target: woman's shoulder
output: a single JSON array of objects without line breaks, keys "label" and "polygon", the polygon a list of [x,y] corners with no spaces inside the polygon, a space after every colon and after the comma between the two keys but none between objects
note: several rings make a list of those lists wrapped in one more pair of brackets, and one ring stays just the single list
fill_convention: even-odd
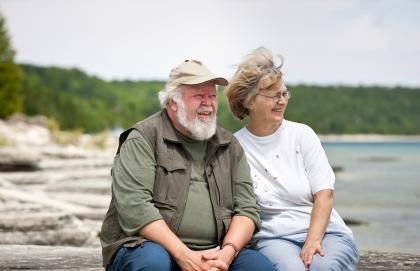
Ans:
[{"label": "woman's shoulder", "polygon": [[234,137],[238,139],[239,140],[243,139],[250,136],[250,132],[247,130],[245,126],[243,127],[237,131],[233,133]]},{"label": "woman's shoulder", "polygon": [[293,126],[295,131],[294,136],[300,146],[311,146],[320,145],[320,141],[318,136],[314,130],[308,125],[303,123],[293,122],[290,123],[291,128]]},{"label": "woman's shoulder", "polygon": [[314,131],[309,125],[302,123],[288,120],[284,120],[285,127],[288,129],[293,130],[297,133],[302,134],[310,133],[314,133]]}]

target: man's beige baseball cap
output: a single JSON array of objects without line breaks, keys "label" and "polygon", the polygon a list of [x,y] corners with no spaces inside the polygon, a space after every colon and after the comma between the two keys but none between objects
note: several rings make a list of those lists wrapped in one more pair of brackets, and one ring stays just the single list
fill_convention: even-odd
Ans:
[{"label": "man's beige baseball cap", "polygon": [[210,81],[214,81],[218,85],[227,86],[228,82],[225,78],[216,76],[209,71],[200,61],[194,60],[186,60],[180,64],[176,67],[171,70],[169,77],[169,82],[167,83],[178,85],[182,84],[189,85],[194,85]]}]

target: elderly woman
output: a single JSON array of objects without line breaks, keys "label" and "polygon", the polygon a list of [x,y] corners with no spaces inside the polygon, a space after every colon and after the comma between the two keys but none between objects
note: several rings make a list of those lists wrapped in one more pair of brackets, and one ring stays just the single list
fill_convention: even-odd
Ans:
[{"label": "elderly woman", "polygon": [[229,102],[230,109],[237,118],[242,119],[249,116],[249,123],[235,134],[246,154],[251,170],[257,200],[261,208],[262,229],[256,236],[259,241],[256,247],[272,261],[278,270],[356,270],[359,257],[351,232],[337,212],[333,208],[333,194],[335,177],[318,137],[309,126],[284,119],[284,113],[291,95],[283,80],[280,66],[275,65],[272,53],[267,48],[258,48],[251,53],[240,66],[225,91]]}]

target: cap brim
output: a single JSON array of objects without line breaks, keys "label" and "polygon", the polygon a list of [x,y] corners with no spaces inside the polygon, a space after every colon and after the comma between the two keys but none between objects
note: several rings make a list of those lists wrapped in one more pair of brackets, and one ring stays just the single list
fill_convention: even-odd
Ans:
[{"label": "cap brim", "polygon": [[189,78],[186,80],[182,80],[181,84],[190,85],[195,85],[211,81],[216,81],[214,82],[218,85],[224,86],[228,85],[228,81],[225,78],[221,77],[215,77],[211,76],[207,77],[201,76],[194,76],[190,78]]}]

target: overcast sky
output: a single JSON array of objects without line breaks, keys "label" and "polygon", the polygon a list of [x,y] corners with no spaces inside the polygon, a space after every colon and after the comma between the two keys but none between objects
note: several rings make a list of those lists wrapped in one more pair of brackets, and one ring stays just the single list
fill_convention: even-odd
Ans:
[{"label": "overcast sky", "polygon": [[253,49],[259,46],[265,46],[285,58],[284,68],[286,83],[347,84],[420,86],[420,0],[339,0],[335,1],[323,0],[177,0],[172,1],[154,0],[145,1],[135,0],[0,0],[0,11],[6,19],[7,27],[13,46],[17,50],[16,60],[21,63],[79,68],[92,75],[96,75],[105,79],[156,79],[165,80],[171,68],[185,59],[200,59],[216,74],[230,78],[235,70],[234,65]]}]

